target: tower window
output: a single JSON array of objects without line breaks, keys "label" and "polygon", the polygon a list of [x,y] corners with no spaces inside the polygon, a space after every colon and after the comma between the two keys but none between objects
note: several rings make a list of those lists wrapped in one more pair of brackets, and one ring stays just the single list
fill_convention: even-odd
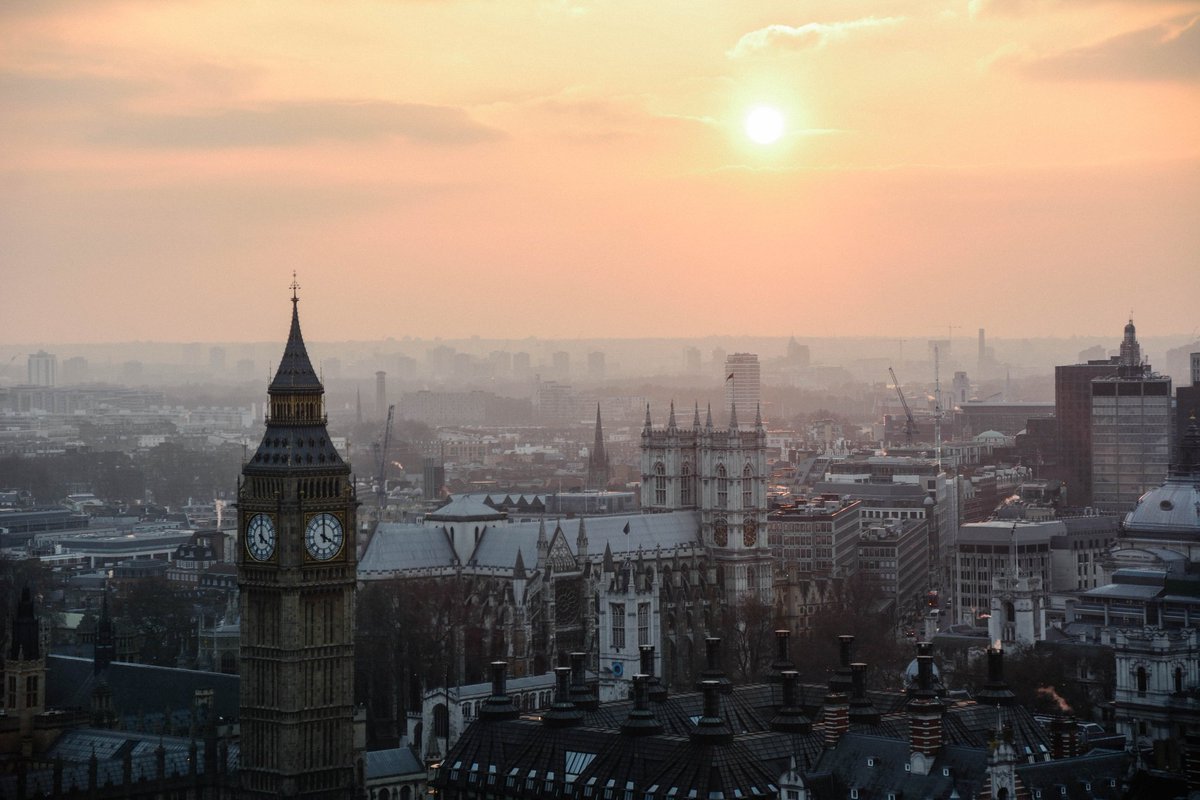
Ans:
[{"label": "tower window", "polygon": [[685,461],[682,465],[681,472],[680,504],[685,507],[692,504],[692,495],[691,472],[690,464]]},{"label": "tower window", "polygon": [[742,479],[742,508],[753,508],[753,471],[748,463],[743,470]]},{"label": "tower window", "polygon": [[665,506],[667,501],[666,497],[667,493],[666,488],[666,477],[665,468],[662,462],[657,462],[654,467],[655,505],[660,506]]},{"label": "tower window", "polygon": [[1137,694],[1144,696],[1147,690],[1147,673],[1144,667],[1138,666],[1136,673]]},{"label": "tower window", "polygon": [[717,482],[717,507],[723,509],[727,507],[728,503],[728,482],[727,473],[723,464],[718,464],[716,472]]}]

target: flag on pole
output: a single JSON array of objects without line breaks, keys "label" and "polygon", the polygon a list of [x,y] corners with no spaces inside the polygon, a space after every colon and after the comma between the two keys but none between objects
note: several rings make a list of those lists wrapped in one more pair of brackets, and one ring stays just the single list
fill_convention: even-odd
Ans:
[{"label": "flag on pole", "polygon": [[630,525],[627,521],[623,529],[623,533],[627,536],[630,532]]}]

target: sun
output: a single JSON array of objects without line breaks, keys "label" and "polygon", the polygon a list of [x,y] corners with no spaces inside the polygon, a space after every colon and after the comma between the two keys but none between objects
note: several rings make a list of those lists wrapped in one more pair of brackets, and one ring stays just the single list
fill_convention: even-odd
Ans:
[{"label": "sun", "polygon": [[765,145],[775,142],[783,135],[785,124],[783,115],[778,109],[767,106],[759,106],[752,109],[746,117],[745,122],[745,130],[750,139],[756,143]]}]

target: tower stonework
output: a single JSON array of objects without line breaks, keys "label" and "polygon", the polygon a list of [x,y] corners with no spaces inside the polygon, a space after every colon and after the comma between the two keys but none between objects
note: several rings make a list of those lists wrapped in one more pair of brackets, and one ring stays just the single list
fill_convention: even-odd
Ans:
[{"label": "tower stonework", "polygon": [[356,759],[354,744],[354,609],[356,566],[356,496],[348,465],[334,448],[326,428],[324,390],[312,366],[301,335],[294,283],[291,331],[279,368],[269,387],[269,409],[263,441],[243,468],[238,503],[239,533],[237,560],[241,608],[240,672],[241,784],[246,797],[345,798],[355,791]]},{"label": "tower stonework", "polygon": [[696,408],[690,426],[678,426],[673,404],[666,428],[653,428],[648,407],[641,442],[642,475],[641,502],[643,510],[662,511],[693,508],[701,512],[701,541],[712,556],[718,585],[731,602],[753,593],[769,605],[772,597],[771,557],[766,534],[767,494],[766,432],[757,409],[751,427],[738,428],[737,407],[733,407],[728,428],[715,428],[710,408],[704,425]]}]

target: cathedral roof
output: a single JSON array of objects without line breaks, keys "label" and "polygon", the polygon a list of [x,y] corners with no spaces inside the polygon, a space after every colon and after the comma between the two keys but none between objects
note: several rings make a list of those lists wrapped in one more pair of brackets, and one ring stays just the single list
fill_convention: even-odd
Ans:
[{"label": "cathedral roof", "polygon": [[298,315],[298,298],[293,294],[293,310],[288,340],[276,374],[269,387],[269,394],[308,393],[322,390],[322,385],[312,365],[303,340]]},{"label": "cathedral roof", "polygon": [[388,574],[396,571],[434,569],[453,566],[456,562],[453,548],[445,528],[403,523],[380,523],[358,565],[359,575]]}]

